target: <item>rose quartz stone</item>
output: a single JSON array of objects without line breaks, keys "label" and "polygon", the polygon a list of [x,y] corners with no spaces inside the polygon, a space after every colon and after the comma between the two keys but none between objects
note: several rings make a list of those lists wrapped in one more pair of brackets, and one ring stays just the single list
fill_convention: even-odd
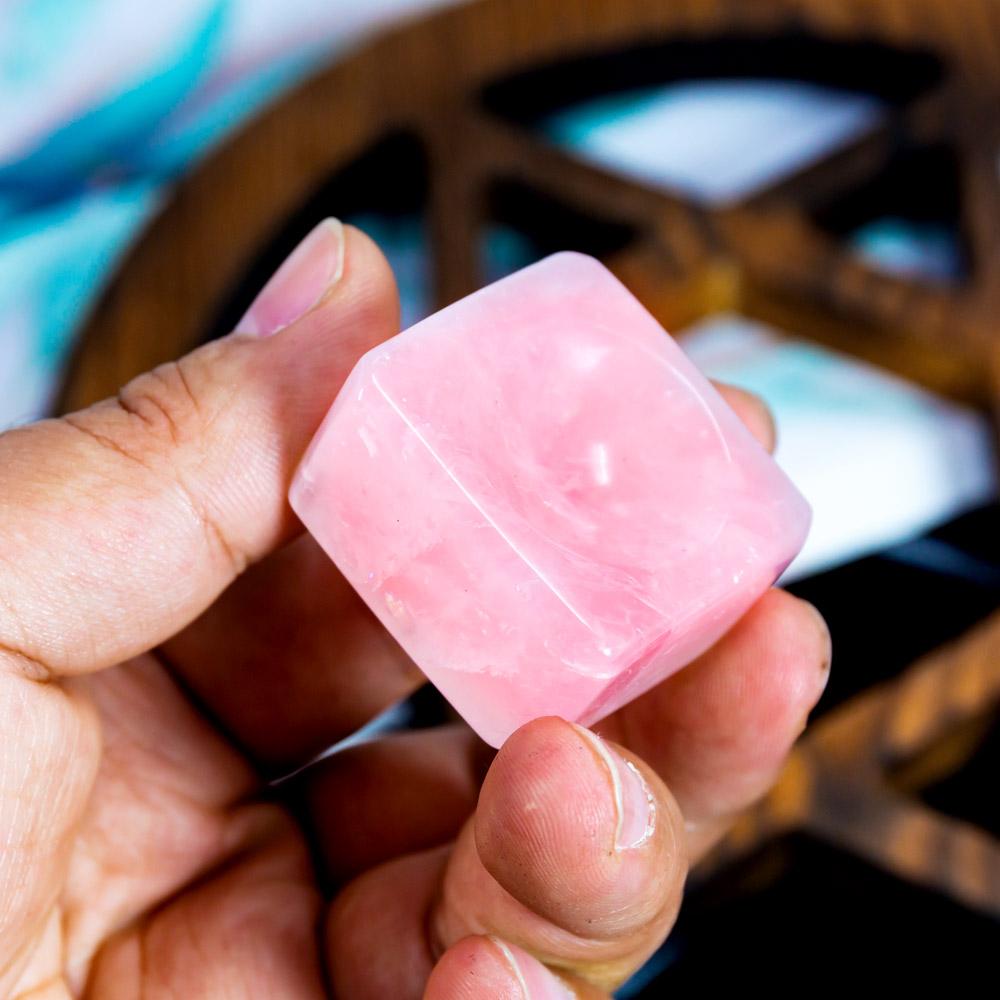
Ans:
[{"label": "rose quartz stone", "polygon": [[527,720],[550,713],[588,726],[684,666],[717,640],[771,584],[803,545],[811,514],[805,500],[712,387],[643,307],[600,263],[583,255],[562,252],[496,283],[435,314],[368,353],[355,366],[300,465],[289,496],[294,510],[380,620],[470,725],[494,747]]}]

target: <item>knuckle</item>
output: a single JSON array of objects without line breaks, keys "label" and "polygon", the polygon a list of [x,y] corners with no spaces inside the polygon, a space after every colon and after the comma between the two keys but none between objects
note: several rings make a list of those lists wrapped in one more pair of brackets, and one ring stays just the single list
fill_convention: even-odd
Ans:
[{"label": "knuckle", "polygon": [[[229,539],[201,481],[212,450],[211,443],[217,417],[226,405],[211,378],[211,358],[201,357],[205,348],[194,355],[168,362],[131,380],[110,403],[62,418],[66,424],[93,440],[100,448],[142,470],[141,478],[151,493],[173,492],[201,533],[209,549],[217,554],[234,574],[241,572],[248,561],[241,548]],[[134,478],[126,467],[127,478]]]},{"label": "knuckle", "polygon": [[132,380],[120,390],[116,401],[119,408],[141,427],[145,447],[161,445],[171,449],[197,442],[202,429],[203,409],[195,383],[184,361],[173,361],[164,364]]},{"label": "knuckle", "polygon": [[218,518],[200,501],[196,492],[181,484],[189,501],[189,505],[204,537],[209,550],[215,552],[224,564],[230,577],[234,578],[242,573],[247,567],[250,561],[248,554],[231,538]]}]

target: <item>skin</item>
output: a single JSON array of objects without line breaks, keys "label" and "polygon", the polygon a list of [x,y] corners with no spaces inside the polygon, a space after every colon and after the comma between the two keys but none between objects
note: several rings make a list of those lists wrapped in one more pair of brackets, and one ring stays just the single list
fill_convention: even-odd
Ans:
[{"label": "skin", "polygon": [[[0,435],[0,995],[21,998],[326,997],[461,1000],[555,996],[605,997],[654,951],[675,921],[686,871],[723,832],[731,816],[766,791],[825,684],[830,656],[828,632],[813,608],[780,591],[769,591],[720,643],[692,665],[600,725],[609,748],[635,765],[656,805],[652,833],[637,847],[618,849],[615,788],[601,748],[563,719],[537,719],[514,734],[495,758],[461,725],[396,736],[334,756],[274,788],[267,778],[291,770],[421,683],[421,677],[302,530],[284,499],[293,469],[330,400],[358,356],[398,328],[397,299],[389,268],[370,240],[348,228],[345,273],[333,292],[305,317],[267,340],[236,334],[134,381],[112,401]],[[759,401],[725,388],[730,403],[766,446],[774,430]]]}]

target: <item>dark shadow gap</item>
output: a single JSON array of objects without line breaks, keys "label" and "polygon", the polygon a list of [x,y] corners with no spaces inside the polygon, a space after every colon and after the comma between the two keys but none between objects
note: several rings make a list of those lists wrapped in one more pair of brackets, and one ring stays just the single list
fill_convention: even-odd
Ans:
[{"label": "dark shadow gap", "polygon": [[[812,218],[823,229],[835,236],[851,241],[861,249],[872,240],[878,241],[878,226],[887,224],[897,229],[901,240],[930,241],[938,274],[925,272],[924,276],[944,281],[961,281],[968,276],[971,266],[969,243],[962,231],[962,199],[960,166],[957,154],[950,147],[938,144],[924,147],[902,147],[897,149],[884,168],[867,181],[813,209]],[[890,241],[887,253],[891,262],[891,230],[885,234]]]},{"label": "dark shadow gap", "polygon": [[[995,711],[983,717],[971,719],[956,727],[943,739],[921,753],[912,761],[903,764],[891,778],[906,794],[914,794],[936,811],[977,826],[1000,838],[1000,795],[993,793],[1000,773],[1000,713]],[[929,784],[919,788],[921,774],[934,775]]]},{"label": "dark shadow gap", "polygon": [[673,933],[650,967],[659,971],[647,985],[621,993],[627,997],[710,996],[759,990],[773,996],[797,996],[822,981],[825,993],[838,988],[873,995],[884,990],[890,995],[901,995],[909,989],[925,989],[930,981],[948,983],[951,995],[979,995],[981,984],[992,981],[1000,925],[945,898],[899,880],[856,857],[804,834],[793,834],[768,845],[750,857],[716,874],[708,883],[690,889]]},{"label": "dark shadow gap", "polygon": [[585,100],[614,93],[689,80],[753,78],[800,81],[878,96],[890,105],[901,106],[933,87],[944,76],[941,62],[930,52],[897,49],[875,41],[832,41],[801,33],[787,33],[772,37],[749,35],[725,35],[709,39],[679,38],[570,58],[520,72],[488,85],[480,96],[485,107],[499,117],[530,126],[555,111]]},{"label": "dark shadow gap", "polygon": [[591,214],[518,181],[506,180],[494,183],[487,195],[487,217],[490,222],[515,230],[526,241],[536,259],[561,250],[575,250],[600,258],[609,256],[627,247],[637,235],[632,226]]},{"label": "dark shadow gap", "polygon": [[919,563],[912,558],[912,543],[795,582],[786,589],[816,605],[825,617],[835,638],[835,655],[829,683],[818,710],[821,714],[880,681],[896,676],[919,657],[970,629],[1000,606],[1000,573],[986,570],[1000,565],[1000,546],[994,544],[998,507],[991,505],[952,521],[924,537],[940,544],[940,551],[969,556],[949,564]]}]

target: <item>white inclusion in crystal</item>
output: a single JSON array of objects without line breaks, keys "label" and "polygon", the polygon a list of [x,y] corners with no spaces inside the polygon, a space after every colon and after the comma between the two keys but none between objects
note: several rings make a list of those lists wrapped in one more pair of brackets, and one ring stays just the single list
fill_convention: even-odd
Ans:
[{"label": "white inclusion in crystal", "polygon": [[370,457],[374,457],[378,449],[367,428],[363,425],[358,427],[358,434],[366,449]]},{"label": "white inclusion in crystal", "polygon": [[394,618],[401,619],[405,614],[405,606],[403,601],[390,592],[386,592],[384,596],[387,609]]},{"label": "white inclusion in crystal", "polygon": [[606,444],[602,442],[594,442],[590,449],[590,459],[594,480],[598,485],[605,486],[611,482],[610,465],[608,449]]},{"label": "white inclusion in crystal", "polygon": [[298,474],[305,483],[309,486],[315,485],[315,477],[310,462],[307,460],[301,464]]},{"label": "white inclusion in crystal", "polygon": [[581,371],[593,371],[611,351],[609,347],[602,345],[584,345],[572,351],[572,359],[576,368]]}]

